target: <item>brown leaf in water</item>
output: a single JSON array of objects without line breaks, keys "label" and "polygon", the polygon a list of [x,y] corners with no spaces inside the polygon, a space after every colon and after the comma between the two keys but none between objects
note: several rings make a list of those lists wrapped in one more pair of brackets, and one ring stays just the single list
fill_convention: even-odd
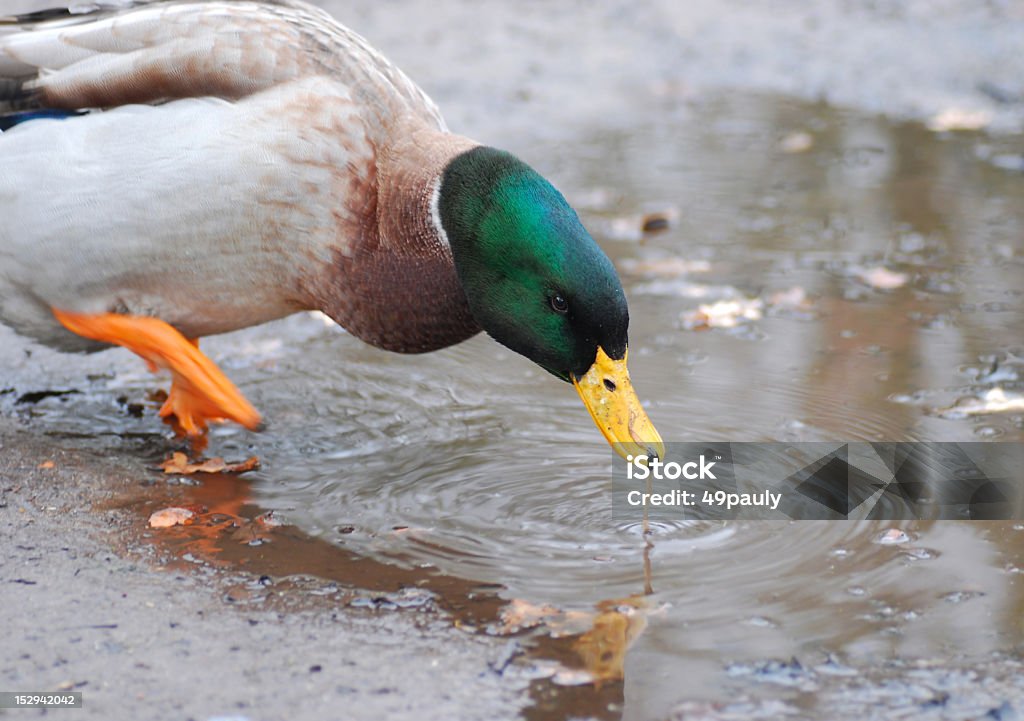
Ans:
[{"label": "brown leaf in water", "polygon": [[178,525],[189,525],[194,523],[196,514],[191,510],[179,507],[170,507],[154,512],[149,519],[149,526],[153,528],[166,528]]},{"label": "brown leaf in water", "polygon": [[610,602],[604,602],[598,606],[605,609],[596,616],[591,629],[582,635],[575,643],[575,648],[594,681],[595,685],[600,686],[603,682],[621,680],[624,675],[624,666],[627,650],[646,627],[647,623],[646,615],[635,605],[627,602],[612,607]]},{"label": "brown leaf in water", "polygon": [[231,539],[241,543],[266,542],[276,529],[286,524],[271,510],[256,517],[242,525],[231,534]]},{"label": "brown leaf in water", "polygon": [[642,217],[641,228],[644,233],[658,232],[663,231],[668,229],[674,217],[665,212],[653,212],[647,214]]},{"label": "brown leaf in water", "polygon": [[502,625],[495,630],[498,635],[510,635],[526,629],[532,628],[561,613],[556,607],[547,604],[538,605],[522,599],[514,599],[500,610]]},{"label": "brown leaf in water", "polygon": [[258,469],[260,465],[258,457],[254,456],[238,463],[226,463],[223,458],[216,457],[197,463],[190,463],[186,455],[181,452],[174,452],[170,458],[161,463],[161,468],[167,473],[187,475],[197,473],[241,473]]}]

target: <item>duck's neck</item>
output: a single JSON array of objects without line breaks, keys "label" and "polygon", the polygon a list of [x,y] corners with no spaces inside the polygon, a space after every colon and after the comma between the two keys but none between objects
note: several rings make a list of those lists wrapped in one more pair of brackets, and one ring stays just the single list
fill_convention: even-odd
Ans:
[{"label": "duck's neck", "polygon": [[472,317],[454,266],[450,248],[439,223],[436,195],[441,175],[450,159],[478,144],[463,137],[416,125],[396,131],[394,143],[378,149],[375,182],[362,193],[364,225],[357,242],[335,252],[335,267],[341,282],[321,308],[343,327],[366,342],[391,351],[410,353],[432,351],[464,340],[482,330]]}]

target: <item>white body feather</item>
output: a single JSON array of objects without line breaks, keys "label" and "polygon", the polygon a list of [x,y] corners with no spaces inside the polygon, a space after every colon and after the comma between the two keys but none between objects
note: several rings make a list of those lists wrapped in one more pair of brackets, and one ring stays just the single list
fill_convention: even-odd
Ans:
[{"label": "white body feather", "polygon": [[[162,107],[130,106],[81,118],[32,121],[0,135],[0,306],[0,315],[16,330],[51,345],[71,350],[89,346],[64,331],[49,312],[52,306],[79,312],[116,312],[158,316],[195,338],[276,319],[307,306],[307,298],[282,296],[282,288],[301,288],[300,273],[314,271],[315,261],[330,262],[325,253],[332,242],[333,212],[342,198],[327,196],[338,188],[326,164],[341,168],[360,161],[338,143],[315,147],[282,117],[282,110],[322,81],[314,79],[276,89],[237,104],[213,100],[181,100]],[[352,105],[340,97],[332,105],[341,115]],[[359,118],[349,118],[358,133]]]},{"label": "white body feather", "polygon": [[393,116],[443,129],[435,107],[417,87],[354,34],[313,8],[235,3],[171,4],[93,20],[49,23],[0,38],[0,77],[24,76],[48,107],[79,108],[83,102],[112,109],[66,120],[31,120],[0,134],[0,319],[39,341],[66,350],[87,350],[96,346],[65,331],[52,316],[51,306],[79,312],[117,312],[158,316],[191,337],[223,332],[277,318],[315,304],[303,291],[350,239],[341,230],[359,225],[351,196],[376,183],[375,159]]}]

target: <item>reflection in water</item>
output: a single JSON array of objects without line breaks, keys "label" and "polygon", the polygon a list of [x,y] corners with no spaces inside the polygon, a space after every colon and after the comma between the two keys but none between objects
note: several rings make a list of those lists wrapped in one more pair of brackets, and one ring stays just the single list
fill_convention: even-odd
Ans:
[{"label": "reflection in water", "polygon": [[[422,358],[387,355],[304,316],[209,343],[209,348],[272,422],[270,431],[257,437],[222,428],[213,440],[219,454],[241,457],[257,452],[265,464],[252,490],[259,507],[277,509],[312,535],[383,568],[435,568],[448,577],[503,584],[503,596],[578,610],[643,592],[648,549],[655,614],[626,657],[626,718],[666,715],[681,699],[723,697],[730,662],[821,652],[869,666],[891,657],[982,655],[1021,644],[1024,599],[1019,582],[1024,531],[1010,523],[901,523],[905,543],[878,542],[894,524],[879,522],[653,523],[649,550],[640,527],[611,523],[610,453],[570,389],[484,337]],[[623,278],[631,299],[631,358],[637,390],[666,441],[733,440],[1023,440],[1024,419],[1012,414],[955,420],[929,413],[991,386],[977,369],[998,365],[1002,385],[1020,391],[1024,319],[1024,177],[978,160],[975,136],[935,136],[922,128],[766,98],[727,98],[678,109],[626,131],[597,130],[575,143],[519,149],[573,196],[594,200],[582,219],[597,230],[654,202],[679,208],[677,224],[640,242],[598,237],[615,261],[644,260]],[[795,287],[807,291],[811,313],[769,313],[740,330],[683,331],[678,317],[707,297],[758,296]],[[906,286],[882,291],[858,279],[858,270],[875,266],[907,274]],[[90,415],[92,396],[70,397],[54,416],[64,425]],[[814,140],[807,152],[784,153],[778,142],[796,130]],[[650,283],[660,260],[705,260],[706,273],[679,263]],[[150,381],[141,373],[127,391],[138,396]],[[629,635],[617,616],[608,621],[609,634]],[[257,349],[245,358],[237,353],[240,337]],[[98,410],[116,428],[126,423],[107,409]]]}]

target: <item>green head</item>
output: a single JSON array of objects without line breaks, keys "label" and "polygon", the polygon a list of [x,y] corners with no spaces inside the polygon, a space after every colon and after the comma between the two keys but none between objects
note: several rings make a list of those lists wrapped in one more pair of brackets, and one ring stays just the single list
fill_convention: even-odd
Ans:
[{"label": "green head", "polygon": [[538,173],[510,154],[489,147],[477,147],[454,158],[443,172],[437,198],[437,219],[448,239],[459,279],[476,322],[497,340],[560,378],[572,382],[607,440],[621,455],[664,455],[664,445],[634,393],[626,366],[628,311],[623,288],[609,259],[592,239],[562,195]]},{"label": "green head", "polygon": [[538,173],[511,154],[488,147],[477,147],[454,158],[444,171],[437,200],[440,220],[451,246],[456,268],[475,320],[495,339],[564,380],[582,376],[593,365],[599,346],[612,358],[623,359],[627,345],[628,309],[622,286],[611,262],[582,225],[578,217],[560,193]]}]

